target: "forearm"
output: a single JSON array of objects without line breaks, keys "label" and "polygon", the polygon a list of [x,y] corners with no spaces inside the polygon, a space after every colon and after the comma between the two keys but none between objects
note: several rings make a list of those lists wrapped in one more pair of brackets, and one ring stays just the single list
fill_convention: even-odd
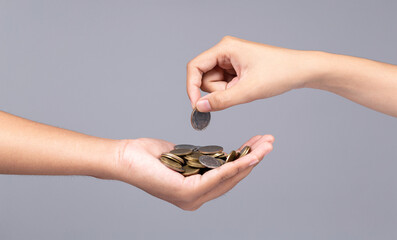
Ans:
[{"label": "forearm", "polygon": [[361,58],[320,52],[310,53],[314,55],[313,64],[317,69],[315,70],[316,74],[312,80],[306,84],[306,87],[320,89],[332,92],[372,109],[397,117],[397,66]]},{"label": "forearm", "polygon": [[29,174],[52,175],[86,175],[104,178],[111,178],[109,169],[117,157],[118,151],[118,141],[90,136],[67,130],[38,123],[8,114],[0,111],[0,173],[5,174]]}]

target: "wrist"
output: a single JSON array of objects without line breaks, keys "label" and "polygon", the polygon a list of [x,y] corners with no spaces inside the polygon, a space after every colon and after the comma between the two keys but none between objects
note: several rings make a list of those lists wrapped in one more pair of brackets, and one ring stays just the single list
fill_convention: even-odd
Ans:
[{"label": "wrist", "polygon": [[306,56],[306,60],[305,62],[308,75],[304,82],[303,81],[302,87],[307,88],[322,89],[330,75],[333,61],[331,59],[334,54],[329,53],[320,51],[305,51]]},{"label": "wrist", "polygon": [[118,170],[120,155],[122,153],[124,144],[124,140],[102,139],[97,139],[90,152],[91,152],[89,159],[86,165],[86,175],[87,175],[101,179],[116,180],[118,175]]}]

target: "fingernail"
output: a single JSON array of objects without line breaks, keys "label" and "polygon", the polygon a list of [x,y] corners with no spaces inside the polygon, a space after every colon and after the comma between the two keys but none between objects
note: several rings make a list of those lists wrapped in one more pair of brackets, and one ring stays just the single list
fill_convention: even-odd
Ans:
[{"label": "fingernail", "polygon": [[260,160],[256,159],[252,161],[251,161],[249,165],[250,166],[257,164],[259,161]]},{"label": "fingernail", "polygon": [[207,112],[211,111],[211,108],[210,104],[208,100],[204,99],[205,100],[199,100],[196,105],[197,109],[201,112]]}]

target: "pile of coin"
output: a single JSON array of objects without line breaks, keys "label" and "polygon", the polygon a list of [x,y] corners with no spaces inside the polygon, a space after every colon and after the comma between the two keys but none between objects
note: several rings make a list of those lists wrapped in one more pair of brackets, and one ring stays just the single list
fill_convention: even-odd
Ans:
[{"label": "pile of coin", "polygon": [[235,160],[246,155],[250,152],[250,146],[245,146],[240,152],[233,150],[228,154],[223,151],[223,147],[214,145],[204,146],[201,147],[193,145],[187,144],[176,145],[170,152],[161,154],[160,159],[159,159],[164,165],[173,170],[179,172],[184,176],[188,176],[196,174],[202,174],[211,169],[219,167],[222,165]]}]

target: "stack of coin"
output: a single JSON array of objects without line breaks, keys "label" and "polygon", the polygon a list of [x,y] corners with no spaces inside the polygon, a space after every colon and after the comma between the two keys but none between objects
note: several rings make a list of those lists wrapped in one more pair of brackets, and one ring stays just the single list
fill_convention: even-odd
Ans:
[{"label": "stack of coin", "polygon": [[235,160],[246,155],[250,152],[250,147],[246,146],[239,152],[233,150],[228,154],[223,151],[223,147],[214,145],[204,146],[201,147],[193,145],[187,144],[181,144],[176,146],[170,152],[161,154],[160,160],[164,165],[173,170],[179,172],[184,176],[188,176],[196,174],[202,174],[211,169],[219,167],[222,165]]}]

